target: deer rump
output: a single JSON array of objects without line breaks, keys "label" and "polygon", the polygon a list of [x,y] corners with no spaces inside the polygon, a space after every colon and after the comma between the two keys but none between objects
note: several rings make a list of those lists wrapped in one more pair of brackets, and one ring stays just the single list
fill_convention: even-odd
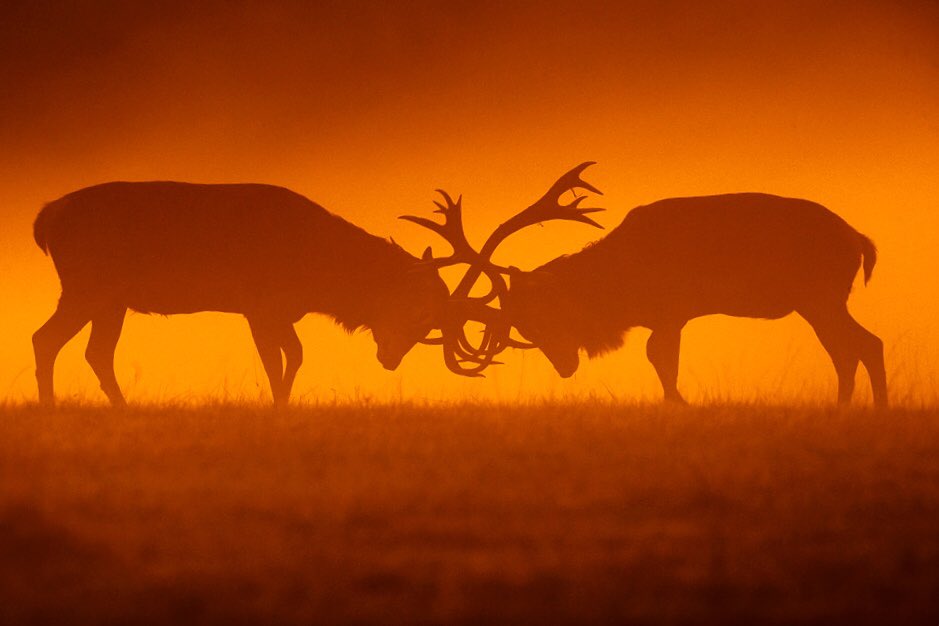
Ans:
[{"label": "deer rump", "polygon": [[300,195],[283,188],[260,184],[206,185],[169,182],[111,183],[79,190],[45,206],[35,221],[34,233],[37,244],[51,255],[62,283],[63,295],[120,305],[141,312],[168,314],[213,310],[240,313],[278,308],[291,318],[309,310],[309,295],[319,293],[326,297],[346,280],[343,262],[358,240],[372,237]]}]

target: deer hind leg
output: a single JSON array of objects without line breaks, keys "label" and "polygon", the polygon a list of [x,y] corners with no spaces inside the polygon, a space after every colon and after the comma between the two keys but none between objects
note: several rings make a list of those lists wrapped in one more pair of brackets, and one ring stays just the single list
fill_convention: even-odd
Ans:
[{"label": "deer hind leg", "polygon": [[868,373],[871,382],[874,405],[879,408],[886,408],[888,404],[888,395],[884,357],[884,349],[882,340],[862,326],[848,314],[849,324],[856,338],[856,342],[859,348],[859,357]]},{"label": "deer hind leg", "polygon": [[289,324],[281,329],[279,343],[284,355],[285,365],[283,380],[283,403],[286,404],[289,398],[296,375],[302,363],[303,357],[303,349],[300,341],[292,324]]},{"label": "deer hind leg", "polygon": [[858,331],[860,327],[848,312],[844,302],[825,308],[814,308],[799,312],[809,323],[832,360],[838,379],[838,404],[843,405],[850,403],[854,390],[857,367],[865,353],[862,339]]},{"label": "deer hind leg", "polygon": [[106,308],[95,314],[91,321],[92,325],[91,333],[85,353],[85,357],[99,380],[101,388],[108,398],[112,405],[118,407],[127,405],[117,381],[114,370],[114,353],[121,333],[126,311],[124,307]]},{"label": "deer hind leg", "polygon": [[648,340],[646,348],[647,357],[654,367],[662,385],[665,400],[682,404],[686,403],[677,388],[680,345],[680,337],[683,324],[654,328]]},{"label": "deer hind leg", "polygon": [[51,406],[55,403],[53,378],[55,360],[62,347],[84,327],[90,320],[90,316],[85,313],[83,308],[74,304],[63,296],[60,300],[57,309],[45,324],[35,332],[32,338],[36,364],[36,373],[40,403]]}]

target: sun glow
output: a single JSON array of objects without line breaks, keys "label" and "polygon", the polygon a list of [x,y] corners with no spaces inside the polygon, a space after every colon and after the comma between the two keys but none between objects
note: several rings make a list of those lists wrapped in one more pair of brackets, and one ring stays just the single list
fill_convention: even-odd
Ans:
[{"label": "sun glow", "polygon": [[[767,12],[690,9],[667,13],[609,4],[591,18],[562,9],[563,21],[517,6],[493,21],[493,7],[453,20],[432,10],[415,21],[374,8],[349,42],[328,44],[294,25],[308,14],[302,4],[256,15],[122,15],[94,27],[120,33],[105,51],[89,51],[58,64],[37,53],[23,59],[16,91],[0,100],[4,151],[0,155],[0,290],[3,294],[0,398],[15,401],[35,398],[31,334],[52,313],[59,291],[54,269],[29,237],[32,220],[42,204],[80,187],[111,180],[180,180],[198,182],[265,182],[289,187],[375,234],[393,237],[415,256],[428,245],[445,252],[431,234],[395,218],[403,214],[430,214],[435,187],[463,195],[466,230],[477,246],[498,223],[538,198],[560,174],[585,159],[599,162],[585,177],[605,193],[593,203],[608,209],[596,217],[610,231],[633,206],[668,197],[754,190],[813,200],[827,206],[876,242],[881,254],[870,286],[857,285],[849,305],[857,318],[886,341],[889,379],[900,402],[935,402],[939,340],[933,327],[939,292],[927,269],[939,264],[935,206],[939,191],[939,50],[936,13],[868,4],[844,14],[819,6],[812,17],[782,3]],[[438,347],[416,346],[395,373],[382,370],[367,330],[350,336],[324,318],[310,315],[297,326],[306,356],[294,391],[302,400],[606,397],[655,400],[661,391],[643,352],[647,330],[633,330],[619,351],[583,364],[574,378],[561,381],[541,354],[508,350],[482,381],[458,379],[444,369]],[[220,398],[267,400],[267,383],[243,318],[208,313],[170,318],[130,314],[116,356],[117,377],[132,401]],[[680,385],[689,399],[825,400],[834,393],[835,373],[808,326],[794,318],[773,322],[709,317],[691,322],[683,336]],[[507,241],[495,260],[528,269],[605,234],[580,224],[564,223],[529,229]],[[87,329],[61,353],[55,375],[61,397],[104,400],[82,355]],[[517,36],[520,32],[545,32],[541,40]],[[571,48],[590,52],[572,58]]]}]

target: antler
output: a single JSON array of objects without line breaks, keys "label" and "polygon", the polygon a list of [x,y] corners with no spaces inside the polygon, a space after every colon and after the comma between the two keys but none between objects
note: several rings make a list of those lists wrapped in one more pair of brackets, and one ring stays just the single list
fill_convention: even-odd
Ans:
[{"label": "antler", "polygon": [[[453,372],[466,376],[479,376],[487,366],[498,363],[492,359],[497,353],[490,350],[493,335],[487,320],[486,333],[479,347],[473,345],[465,333],[465,322],[474,319],[480,321],[493,319],[492,312],[498,312],[485,306],[508,290],[505,282],[498,270],[484,263],[478,273],[471,269],[467,273],[475,274],[470,282],[465,275],[451,301],[459,310],[448,316],[452,320],[441,337],[427,339],[428,343],[443,345],[446,365]],[[463,263],[470,264],[471,268],[480,262],[479,253],[468,243],[462,221],[462,199],[461,195],[455,202],[445,190],[437,189],[445,203],[433,201],[438,208],[435,212],[444,215],[443,223],[421,217],[409,215],[399,216],[404,220],[413,222],[436,233],[449,243],[453,251],[450,256],[434,258],[430,261],[437,268]],[[486,273],[492,285],[490,292],[483,297],[470,297],[469,292],[482,273]]]},{"label": "antler", "polygon": [[[553,220],[564,220],[580,222],[602,229],[604,227],[586,215],[605,210],[601,208],[580,208],[579,205],[586,196],[576,196],[575,189],[582,189],[601,195],[601,191],[585,181],[580,176],[585,169],[596,162],[588,161],[577,166],[560,177],[538,201],[502,224],[490,235],[480,252],[480,256],[488,261],[495,250],[508,236],[530,225]],[[569,191],[575,194],[575,199],[570,203],[565,205],[560,202],[562,196]]]},{"label": "antler", "polygon": [[508,269],[492,263],[491,258],[497,247],[510,235],[530,225],[553,220],[564,220],[584,223],[603,229],[601,225],[588,216],[588,214],[603,211],[603,208],[579,208],[580,204],[586,196],[576,196],[573,201],[565,205],[560,202],[562,195],[569,191],[574,193],[576,189],[583,189],[601,195],[602,192],[581,178],[582,171],[596,162],[589,161],[576,166],[560,177],[538,201],[500,225],[488,238],[453,294],[465,298],[482,273],[485,273],[492,283],[492,291],[483,299],[487,302],[495,297],[506,295],[507,287],[502,274],[509,273]]},{"label": "antler", "polygon": [[[530,348],[535,346],[510,338],[511,326],[499,310],[486,306],[494,300],[500,299],[509,291],[503,275],[509,270],[492,263],[491,258],[497,247],[510,235],[530,225],[552,220],[564,220],[584,223],[603,229],[588,214],[604,210],[599,208],[583,208],[579,206],[585,196],[576,196],[575,189],[582,189],[602,195],[600,191],[581,178],[582,172],[595,162],[584,162],[561,176],[538,201],[502,224],[491,234],[479,252],[470,245],[463,229],[461,195],[455,203],[445,191],[437,189],[447,203],[434,202],[439,208],[434,212],[444,214],[444,222],[440,223],[426,218],[407,215],[399,217],[429,229],[445,239],[454,251],[450,256],[432,259],[434,266],[441,267],[468,262],[469,267],[451,297],[455,309],[444,326],[440,337],[428,338],[424,342],[443,346],[446,366],[453,372],[465,376],[479,376],[490,365],[499,363],[493,359],[507,347]],[[466,337],[465,324],[469,319],[485,323],[483,339],[477,347]],[[491,291],[484,297],[470,297],[469,293],[482,274],[486,275],[491,284]],[[575,193],[575,199],[567,204],[561,204],[561,197],[569,191]]]},{"label": "antler", "polygon": [[478,258],[478,254],[470,245],[465,235],[462,219],[462,195],[454,202],[449,194],[441,189],[437,189],[447,204],[445,205],[435,199],[434,204],[439,208],[433,212],[445,215],[443,224],[427,218],[410,215],[399,216],[400,219],[412,222],[431,230],[439,235],[449,243],[454,252],[448,257],[433,258],[433,262],[436,267],[442,267],[462,263],[470,263]]}]

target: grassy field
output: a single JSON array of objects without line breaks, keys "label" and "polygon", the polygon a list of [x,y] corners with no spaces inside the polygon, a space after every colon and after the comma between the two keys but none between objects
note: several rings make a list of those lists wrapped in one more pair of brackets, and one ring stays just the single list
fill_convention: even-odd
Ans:
[{"label": "grassy field", "polygon": [[138,408],[120,412],[86,406],[47,411],[34,407],[0,407],[0,624],[482,623],[892,623],[939,624],[939,412],[906,410],[886,412],[736,406],[688,407],[547,404],[512,407],[462,405],[440,406],[304,407],[278,413],[262,407]]}]

